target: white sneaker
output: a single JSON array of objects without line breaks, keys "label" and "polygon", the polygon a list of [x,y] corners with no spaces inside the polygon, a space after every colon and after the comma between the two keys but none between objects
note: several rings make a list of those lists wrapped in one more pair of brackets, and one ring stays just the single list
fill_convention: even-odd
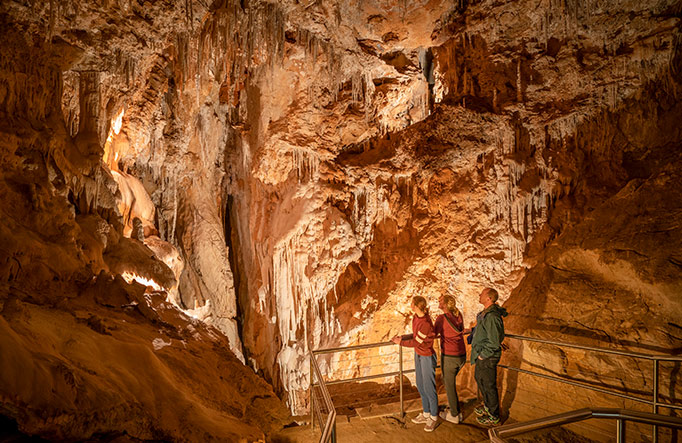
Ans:
[{"label": "white sneaker", "polygon": [[461,423],[463,421],[461,412],[456,416],[451,415],[450,409],[446,411],[441,411],[439,414],[440,418],[444,420],[452,423],[457,424]]},{"label": "white sneaker", "polygon": [[429,432],[431,432],[435,430],[439,423],[437,415],[432,417],[429,417],[427,420],[426,426],[424,427],[424,431]]},{"label": "white sneaker", "polygon": [[424,424],[428,422],[430,415],[427,415],[429,416],[420,413],[415,417],[411,419],[412,422],[418,424]]}]

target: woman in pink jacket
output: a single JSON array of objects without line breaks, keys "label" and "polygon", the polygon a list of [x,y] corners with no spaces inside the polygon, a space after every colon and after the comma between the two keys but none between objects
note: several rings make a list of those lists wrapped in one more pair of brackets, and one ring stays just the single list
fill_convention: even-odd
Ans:
[{"label": "woman in pink jacket", "polygon": [[434,328],[436,337],[440,337],[441,351],[442,374],[449,403],[449,411],[440,412],[440,417],[444,420],[457,424],[462,421],[462,416],[460,411],[456,387],[456,376],[466,361],[466,349],[463,336],[464,327],[462,314],[457,307],[455,298],[449,295],[444,295],[439,298],[439,308],[444,312],[436,318]]}]

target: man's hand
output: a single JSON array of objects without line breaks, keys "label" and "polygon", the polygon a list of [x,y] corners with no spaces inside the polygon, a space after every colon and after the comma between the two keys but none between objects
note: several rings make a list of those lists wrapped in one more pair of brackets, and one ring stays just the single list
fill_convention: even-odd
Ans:
[{"label": "man's hand", "polygon": [[401,342],[401,337],[396,335],[391,340],[392,342],[396,344],[400,344]]},{"label": "man's hand", "polygon": [[479,360],[483,360],[483,359],[479,354],[478,359]]}]

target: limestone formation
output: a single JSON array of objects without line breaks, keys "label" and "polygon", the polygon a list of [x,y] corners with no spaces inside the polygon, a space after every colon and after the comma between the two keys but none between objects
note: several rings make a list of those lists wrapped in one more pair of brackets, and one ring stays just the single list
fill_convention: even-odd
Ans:
[{"label": "limestone formation", "polygon": [[[307,412],[308,350],[312,348],[382,341],[408,328],[410,297],[424,294],[435,311],[440,293],[455,295],[469,325],[479,308],[476,296],[485,285],[497,288],[510,313],[509,332],[636,350],[678,354],[682,338],[680,230],[682,119],[681,1],[587,0],[459,0],[372,0],[58,1],[9,1],[0,4],[0,289],[0,349],[18,357],[0,368],[0,414],[16,421],[22,432],[63,439],[86,439],[97,433],[125,433],[138,439],[260,439],[286,420],[266,381],[294,414]],[[627,389],[631,382],[649,377],[650,368],[592,359],[591,368],[620,371],[617,382],[584,369],[581,354],[562,354],[546,347],[513,345],[510,362]],[[588,400],[543,381],[506,378],[505,409],[520,420],[584,405]],[[548,407],[539,413],[521,405],[538,392],[547,392]],[[662,371],[667,397],[679,396],[674,367]],[[322,363],[330,378],[358,366],[342,367],[332,358]],[[104,404],[114,403],[115,414],[104,417]]]}]

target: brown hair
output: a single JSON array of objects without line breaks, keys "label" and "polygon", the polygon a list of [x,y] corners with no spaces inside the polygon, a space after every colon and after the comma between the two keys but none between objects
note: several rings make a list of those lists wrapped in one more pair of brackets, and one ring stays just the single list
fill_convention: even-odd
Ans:
[{"label": "brown hair", "polygon": [[443,301],[446,308],[449,311],[456,317],[461,315],[460,311],[459,310],[456,305],[456,301],[454,297],[450,295],[444,295],[443,297]]},{"label": "brown hair", "polygon": [[487,290],[487,294],[491,301],[491,302],[496,303],[499,297],[499,296],[498,292],[495,289],[491,288],[486,288]]},{"label": "brown hair", "polygon": [[426,299],[422,296],[414,296],[412,299],[412,303],[427,315],[429,314],[428,306],[426,302]]}]

